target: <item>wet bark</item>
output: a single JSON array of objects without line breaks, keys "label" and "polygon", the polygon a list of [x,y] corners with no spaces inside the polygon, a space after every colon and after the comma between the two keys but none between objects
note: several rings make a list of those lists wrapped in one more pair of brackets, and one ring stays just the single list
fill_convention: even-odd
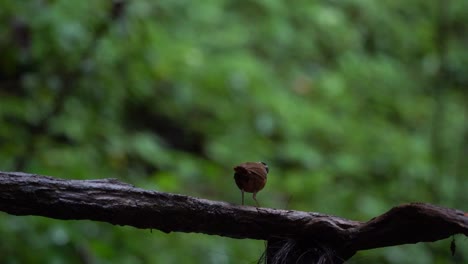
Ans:
[{"label": "wet bark", "polygon": [[459,233],[468,236],[468,213],[459,210],[421,203],[413,203],[396,206],[385,213],[366,222],[350,220],[340,217],[318,213],[235,205],[230,203],[210,200],[187,196],[141,189],[114,179],[84,180],[71,180],[31,174],[12,172],[0,172],[0,211],[15,215],[33,215],[66,220],[89,220],[105,222],[116,225],[126,225],[138,228],[157,229],[167,233],[172,232],[194,232],[243,239],[255,239],[268,241],[267,257],[268,263],[284,258],[282,263],[298,263],[320,259],[332,261],[322,263],[338,263],[353,256],[357,251],[412,243],[437,241]]}]

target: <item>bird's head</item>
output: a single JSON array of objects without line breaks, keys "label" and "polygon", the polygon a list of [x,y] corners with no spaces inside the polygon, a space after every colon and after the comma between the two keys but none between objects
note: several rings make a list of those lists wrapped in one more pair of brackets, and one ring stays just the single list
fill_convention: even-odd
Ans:
[{"label": "bird's head", "polygon": [[263,163],[263,167],[264,166],[267,173],[269,173],[269,169],[268,165],[264,162],[260,162],[262,165]]}]

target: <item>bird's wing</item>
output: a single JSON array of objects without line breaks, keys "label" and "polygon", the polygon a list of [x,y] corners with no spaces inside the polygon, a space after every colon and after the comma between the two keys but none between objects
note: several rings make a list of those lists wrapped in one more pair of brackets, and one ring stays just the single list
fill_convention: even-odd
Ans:
[{"label": "bird's wing", "polygon": [[263,179],[267,178],[267,172],[264,166],[259,166],[259,164],[255,163],[247,163],[243,164],[246,170],[248,171],[249,175],[255,176],[256,177],[260,177],[263,181]]}]

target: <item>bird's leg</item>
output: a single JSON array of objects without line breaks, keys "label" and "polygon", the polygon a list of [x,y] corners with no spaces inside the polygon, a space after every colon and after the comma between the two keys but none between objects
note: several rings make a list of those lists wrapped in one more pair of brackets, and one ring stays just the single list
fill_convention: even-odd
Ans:
[{"label": "bird's leg", "polygon": [[257,205],[257,207],[260,207],[259,203],[256,198],[256,196],[257,192],[254,192],[253,194],[253,198],[255,201]]},{"label": "bird's leg", "polygon": [[242,205],[244,205],[244,191],[245,190],[241,189],[242,197]]}]

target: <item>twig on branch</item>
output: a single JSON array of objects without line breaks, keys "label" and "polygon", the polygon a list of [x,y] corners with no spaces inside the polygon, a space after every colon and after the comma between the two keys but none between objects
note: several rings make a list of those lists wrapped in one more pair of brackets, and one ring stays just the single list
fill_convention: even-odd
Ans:
[{"label": "twig on branch", "polygon": [[341,256],[351,257],[356,251],[401,244],[436,241],[457,234],[468,236],[468,214],[462,211],[421,203],[411,203],[398,206],[385,213],[366,222],[360,222],[318,213],[234,205],[229,203],[214,201],[187,196],[140,189],[114,179],[88,180],[69,180],[31,174],[12,172],[0,172],[0,210],[13,215],[34,215],[67,220],[90,220],[106,222],[116,225],[127,225],[139,228],[156,229],[166,232],[193,232],[237,238],[244,238],[264,240],[289,239],[300,241],[313,241],[333,249]]}]

